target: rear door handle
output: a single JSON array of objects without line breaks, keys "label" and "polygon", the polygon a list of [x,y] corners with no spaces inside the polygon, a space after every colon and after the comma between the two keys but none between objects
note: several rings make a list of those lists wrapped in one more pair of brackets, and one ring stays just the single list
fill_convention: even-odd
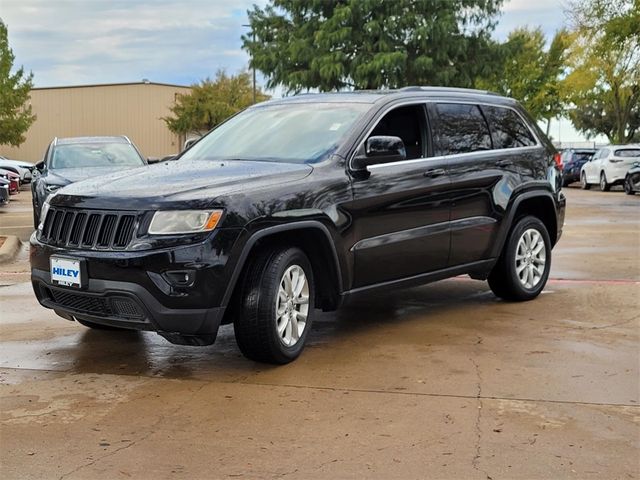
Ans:
[{"label": "rear door handle", "polygon": [[444,169],[440,168],[436,169],[433,169],[425,171],[423,175],[428,178],[433,178],[444,175],[446,173]]},{"label": "rear door handle", "polygon": [[501,160],[495,162],[495,166],[502,167],[514,165],[512,160]]}]

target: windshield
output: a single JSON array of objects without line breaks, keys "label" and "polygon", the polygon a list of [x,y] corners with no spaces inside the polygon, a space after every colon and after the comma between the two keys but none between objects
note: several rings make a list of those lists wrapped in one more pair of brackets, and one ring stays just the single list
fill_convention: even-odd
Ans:
[{"label": "windshield", "polygon": [[211,132],[183,155],[180,159],[199,160],[229,160],[233,159],[288,162],[293,163],[312,163],[318,161],[334,150],[356,120],[362,113],[371,107],[367,104],[304,103],[267,106],[247,110],[230,119]]},{"label": "windshield", "polygon": [[640,157],[640,148],[636,149],[621,149],[617,150],[614,152],[614,156],[618,157],[627,158],[631,158]]},{"label": "windshield", "polygon": [[144,162],[136,150],[131,144],[121,143],[88,143],[86,144],[74,144],[60,145],[56,146],[50,163],[49,168],[53,169],[74,168],[99,167],[136,166],[144,165]]}]

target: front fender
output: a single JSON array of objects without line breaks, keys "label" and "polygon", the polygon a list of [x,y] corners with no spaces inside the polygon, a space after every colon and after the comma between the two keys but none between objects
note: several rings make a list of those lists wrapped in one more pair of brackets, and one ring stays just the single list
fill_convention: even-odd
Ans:
[{"label": "front fender", "polygon": [[240,275],[243,270],[252,251],[258,241],[266,239],[270,236],[278,235],[284,232],[292,232],[306,230],[314,230],[325,238],[329,247],[333,261],[333,265],[336,269],[338,285],[337,286],[338,292],[344,291],[343,287],[344,283],[343,275],[344,269],[337,251],[335,244],[335,240],[327,226],[318,220],[299,220],[265,227],[258,229],[254,228],[250,230],[244,229],[240,236],[239,243],[242,246],[235,259],[233,272],[223,297],[222,306],[226,307],[229,303]]}]

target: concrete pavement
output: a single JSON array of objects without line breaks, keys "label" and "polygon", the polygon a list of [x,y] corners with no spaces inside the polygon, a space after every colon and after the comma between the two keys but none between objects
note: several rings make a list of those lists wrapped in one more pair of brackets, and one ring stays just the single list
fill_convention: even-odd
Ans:
[{"label": "concrete pavement", "polygon": [[414,289],[365,296],[333,313],[317,315],[306,351],[295,363],[278,368],[245,361],[236,347],[231,326],[223,327],[215,346],[200,348],[174,346],[152,333],[90,331],[38,306],[26,280],[26,254],[0,273],[0,343],[0,469],[3,478],[144,478],[472,478],[638,478],[640,474],[640,289],[640,196],[568,189],[569,203],[564,236],[553,254],[552,278],[545,292],[534,302],[506,303],[495,299],[485,283],[462,277]]}]

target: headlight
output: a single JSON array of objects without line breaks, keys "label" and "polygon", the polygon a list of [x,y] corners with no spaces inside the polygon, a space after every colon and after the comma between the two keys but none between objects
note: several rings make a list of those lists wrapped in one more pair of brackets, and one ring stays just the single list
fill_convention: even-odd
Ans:
[{"label": "headlight", "polygon": [[57,190],[63,186],[61,185],[50,184],[45,187],[45,189],[47,193],[51,193]]},{"label": "headlight", "polygon": [[149,234],[154,235],[164,235],[194,233],[210,231],[216,227],[222,215],[222,210],[180,210],[176,211],[157,211],[154,215],[149,228]]}]

